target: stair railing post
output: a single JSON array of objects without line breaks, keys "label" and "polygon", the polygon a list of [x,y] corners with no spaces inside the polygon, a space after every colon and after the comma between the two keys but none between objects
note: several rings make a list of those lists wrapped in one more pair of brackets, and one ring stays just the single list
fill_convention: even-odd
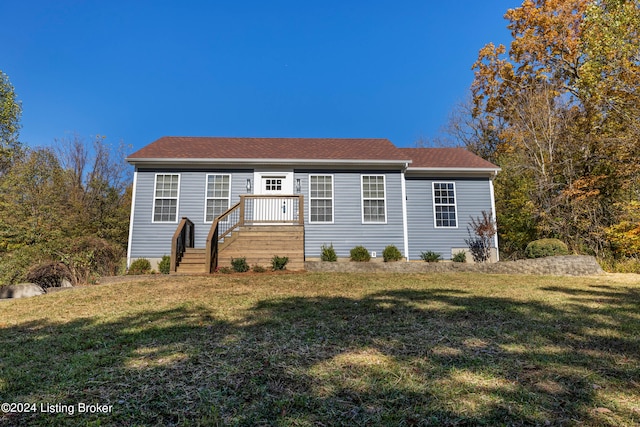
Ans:
[{"label": "stair railing post", "polygon": [[298,219],[299,225],[304,225],[304,197],[301,193],[298,197],[299,206],[298,209]]},{"label": "stair railing post", "polygon": [[177,266],[187,247],[193,247],[194,237],[194,225],[187,217],[183,217],[174,234],[172,240],[171,251],[170,272],[174,273],[177,272]]},{"label": "stair railing post", "polygon": [[245,206],[246,196],[244,195],[240,195],[239,220],[238,225],[239,223],[239,227],[244,225],[245,211]]}]

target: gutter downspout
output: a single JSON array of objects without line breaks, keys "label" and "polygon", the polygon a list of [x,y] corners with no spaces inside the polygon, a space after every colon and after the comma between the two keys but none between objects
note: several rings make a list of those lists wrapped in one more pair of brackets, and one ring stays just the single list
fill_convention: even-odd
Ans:
[{"label": "gutter downspout", "polygon": [[498,243],[497,222],[497,218],[495,205],[495,201],[494,186],[493,182],[496,177],[498,172],[496,170],[493,175],[489,180],[490,190],[491,208],[492,216],[492,220],[496,226],[496,233],[494,237],[494,243],[496,250],[496,261],[500,260]]},{"label": "gutter downspout", "polygon": [[132,192],[131,210],[129,232],[127,254],[127,269],[131,266],[131,262],[132,240],[133,236],[134,216],[136,199],[137,179],[138,175],[137,166],[134,174]]},{"label": "gutter downspout", "polygon": [[409,262],[409,250],[408,233],[407,198],[406,185],[405,174],[409,164],[405,162],[405,165],[402,171],[401,182],[402,209],[403,219],[403,228],[404,246],[404,250],[406,261]]}]

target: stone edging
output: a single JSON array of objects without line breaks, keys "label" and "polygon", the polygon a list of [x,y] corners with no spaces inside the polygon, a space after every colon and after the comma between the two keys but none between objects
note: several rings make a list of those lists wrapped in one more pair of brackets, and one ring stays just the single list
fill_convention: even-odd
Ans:
[{"label": "stone edging", "polygon": [[570,255],[512,261],[503,261],[495,263],[472,264],[468,263],[441,262],[437,263],[415,262],[371,263],[363,262],[305,262],[305,270],[312,272],[383,272],[406,273],[451,272],[472,272],[496,274],[560,275],[577,276],[596,275],[605,274],[594,256]]}]

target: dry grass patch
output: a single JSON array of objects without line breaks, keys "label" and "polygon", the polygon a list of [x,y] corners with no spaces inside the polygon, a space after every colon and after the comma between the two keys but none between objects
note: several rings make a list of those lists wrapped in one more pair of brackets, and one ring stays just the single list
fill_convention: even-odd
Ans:
[{"label": "dry grass patch", "polygon": [[454,425],[544,425],[631,426],[640,423],[640,282],[619,275],[588,278],[540,277],[460,274],[299,274],[221,275],[194,277],[166,277],[90,287],[2,303],[0,315],[0,401],[75,404],[79,402],[113,404],[111,414],[0,414],[0,425]]}]

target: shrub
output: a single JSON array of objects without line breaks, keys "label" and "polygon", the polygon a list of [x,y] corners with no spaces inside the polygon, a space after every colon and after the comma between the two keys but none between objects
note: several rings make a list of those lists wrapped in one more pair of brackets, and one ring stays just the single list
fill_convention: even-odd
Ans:
[{"label": "shrub", "polygon": [[144,258],[139,258],[131,263],[128,272],[129,275],[135,275],[150,274],[152,269],[149,260]]},{"label": "shrub", "polygon": [[230,274],[234,271],[229,267],[223,266],[225,267],[219,267],[217,271],[220,273],[225,274]]},{"label": "shrub", "polygon": [[171,261],[170,256],[166,255],[165,254],[162,258],[162,259],[158,265],[158,269],[160,273],[165,274],[169,274],[170,272]]},{"label": "shrub", "polygon": [[369,251],[363,246],[360,245],[355,247],[350,251],[350,257],[352,261],[359,262],[369,262],[371,257]]},{"label": "shrub", "polygon": [[233,270],[233,271],[241,273],[249,271],[250,268],[246,261],[246,260],[245,256],[241,258],[233,258],[231,259],[231,263]]},{"label": "shrub", "polygon": [[402,258],[402,254],[395,245],[389,245],[383,250],[383,254],[384,262],[389,262],[398,261]]},{"label": "shrub", "polygon": [[258,273],[262,273],[266,272],[266,268],[262,266],[258,265],[254,265],[252,269],[253,272]]},{"label": "shrub", "polygon": [[465,251],[459,251],[453,255],[452,260],[454,262],[465,263],[466,261],[466,255]]},{"label": "shrub", "polygon": [[272,270],[277,271],[286,269],[286,265],[289,261],[288,257],[281,257],[273,255],[275,256],[272,259]]},{"label": "shrub", "polygon": [[599,259],[600,264],[603,269],[607,272],[620,273],[640,273],[640,258],[628,257],[616,259],[610,256],[608,257]]},{"label": "shrub", "polygon": [[37,284],[38,285],[45,289],[52,287],[60,287],[63,281],[66,280],[73,284],[73,278],[70,269],[64,264],[60,262],[46,262],[33,267],[29,270],[25,277],[26,281]]},{"label": "shrub", "polygon": [[335,262],[337,261],[337,255],[334,249],[332,243],[330,246],[322,245],[321,250],[321,259],[322,261]]},{"label": "shrub", "polygon": [[568,255],[569,253],[567,245],[558,239],[552,239],[548,238],[533,241],[528,244],[525,250],[525,255],[529,258],[538,258],[550,256],[563,255]]},{"label": "shrub", "polygon": [[465,239],[475,262],[485,262],[489,260],[491,256],[491,250],[492,240],[497,231],[494,223],[491,214],[485,211],[481,211],[482,217],[475,218],[471,218],[471,227],[474,232],[473,236],[468,226],[467,228],[469,239]]},{"label": "shrub", "polygon": [[421,257],[424,261],[429,262],[437,262],[441,259],[441,255],[438,253],[431,251],[427,251],[425,252],[421,252]]},{"label": "shrub", "polygon": [[[75,283],[91,283],[95,281],[97,277],[114,275],[118,273],[121,261],[125,251],[120,247],[104,239],[93,237],[80,237],[79,239],[67,241],[60,249],[55,251],[59,260],[69,267]],[[151,272],[151,267],[149,263],[149,270],[146,272]]]}]

